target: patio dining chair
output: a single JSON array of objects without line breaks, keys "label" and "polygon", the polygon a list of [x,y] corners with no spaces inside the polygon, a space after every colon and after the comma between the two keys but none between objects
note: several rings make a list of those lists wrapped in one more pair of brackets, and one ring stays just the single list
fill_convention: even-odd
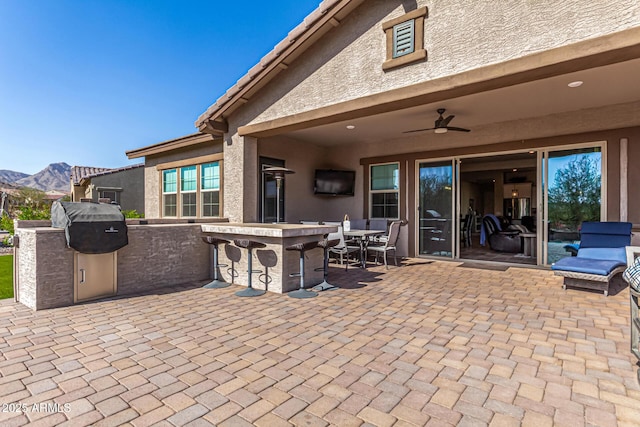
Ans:
[{"label": "patio dining chair", "polygon": [[371,237],[370,244],[375,245],[383,245],[388,239],[388,223],[387,219],[369,219],[369,225],[368,230],[380,230],[384,231],[384,234],[377,235]]},{"label": "patio dining chair", "polygon": [[[342,225],[338,225],[338,231],[334,233],[329,233],[328,240],[332,240],[336,239],[340,242],[335,246],[328,249],[331,254],[340,255],[340,264],[345,264],[345,271],[347,270],[349,262],[349,254],[361,251],[360,250],[360,246],[356,246],[348,245],[345,241]],[[345,261],[346,256],[346,263]]]},{"label": "patio dining chair", "polygon": [[367,250],[376,254],[376,266],[378,263],[378,258],[379,254],[383,255],[384,264],[386,269],[388,269],[387,253],[393,251],[394,253],[394,264],[397,266],[396,247],[397,242],[399,237],[400,228],[402,224],[402,221],[393,221],[389,227],[389,232],[387,240],[383,246],[370,246]]},{"label": "patio dining chair", "polygon": [[367,229],[367,220],[365,219],[353,219],[351,220],[350,221],[352,230],[363,230]]}]

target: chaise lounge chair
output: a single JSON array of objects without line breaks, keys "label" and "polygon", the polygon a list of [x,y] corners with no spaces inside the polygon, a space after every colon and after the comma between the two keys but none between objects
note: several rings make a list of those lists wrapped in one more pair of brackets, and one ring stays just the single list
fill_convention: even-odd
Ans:
[{"label": "chaise lounge chair", "polygon": [[627,222],[583,222],[581,230],[581,240],[577,256],[564,258],[552,265],[552,269],[556,275],[564,277],[563,290],[569,286],[603,291],[606,297],[608,294],[609,286],[613,279],[621,280],[621,273],[626,269],[626,252],[625,247],[630,245],[632,224]]}]

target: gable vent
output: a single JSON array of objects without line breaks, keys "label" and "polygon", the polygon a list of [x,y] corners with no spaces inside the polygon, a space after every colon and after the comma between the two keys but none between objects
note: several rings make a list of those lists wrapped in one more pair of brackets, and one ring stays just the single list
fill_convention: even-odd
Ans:
[{"label": "gable vent", "polygon": [[393,27],[393,58],[399,57],[410,53],[414,52],[414,19],[398,24]]}]

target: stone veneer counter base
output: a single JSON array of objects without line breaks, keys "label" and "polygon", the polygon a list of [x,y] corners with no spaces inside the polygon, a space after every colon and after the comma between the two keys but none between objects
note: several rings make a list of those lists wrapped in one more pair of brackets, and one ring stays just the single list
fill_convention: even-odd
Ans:
[{"label": "stone veneer counter base", "polygon": [[[286,247],[297,243],[318,242],[322,240],[326,234],[337,231],[337,226],[286,224],[241,223],[220,223],[218,224],[201,224],[202,231],[230,241],[227,245],[220,245],[219,262],[228,266],[221,268],[221,276],[226,281],[237,285],[246,286],[248,282],[247,267],[247,257],[248,251],[237,247],[233,243],[233,239],[249,239],[265,244],[265,248],[257,249],[253,251],[252,269],[262,271],[254,274],[252,280],[252,287],[278,293],[285,293],[299,288],[299,278],[288,276],[299,271],[299,251],[287,251]],[[308,288],[322,282],[323,278],[323,272],[314,270],[323,266],[323,250],[319,248],[305,252],[305,283]]]}]

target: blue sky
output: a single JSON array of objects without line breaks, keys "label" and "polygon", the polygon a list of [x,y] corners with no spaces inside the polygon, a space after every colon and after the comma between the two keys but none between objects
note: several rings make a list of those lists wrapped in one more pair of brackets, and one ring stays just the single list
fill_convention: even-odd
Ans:
[{"label": "blue sky", "polygon": [[118,167],[141,162],[141,159],[128,160],[124,152],[195,132],[194,122],[200,114],[241,77],[320,4],[320,0],[236,1],[194,0],[0,0],[0,168],[32,174],[55,162],[65,162],[73,166]]}]

